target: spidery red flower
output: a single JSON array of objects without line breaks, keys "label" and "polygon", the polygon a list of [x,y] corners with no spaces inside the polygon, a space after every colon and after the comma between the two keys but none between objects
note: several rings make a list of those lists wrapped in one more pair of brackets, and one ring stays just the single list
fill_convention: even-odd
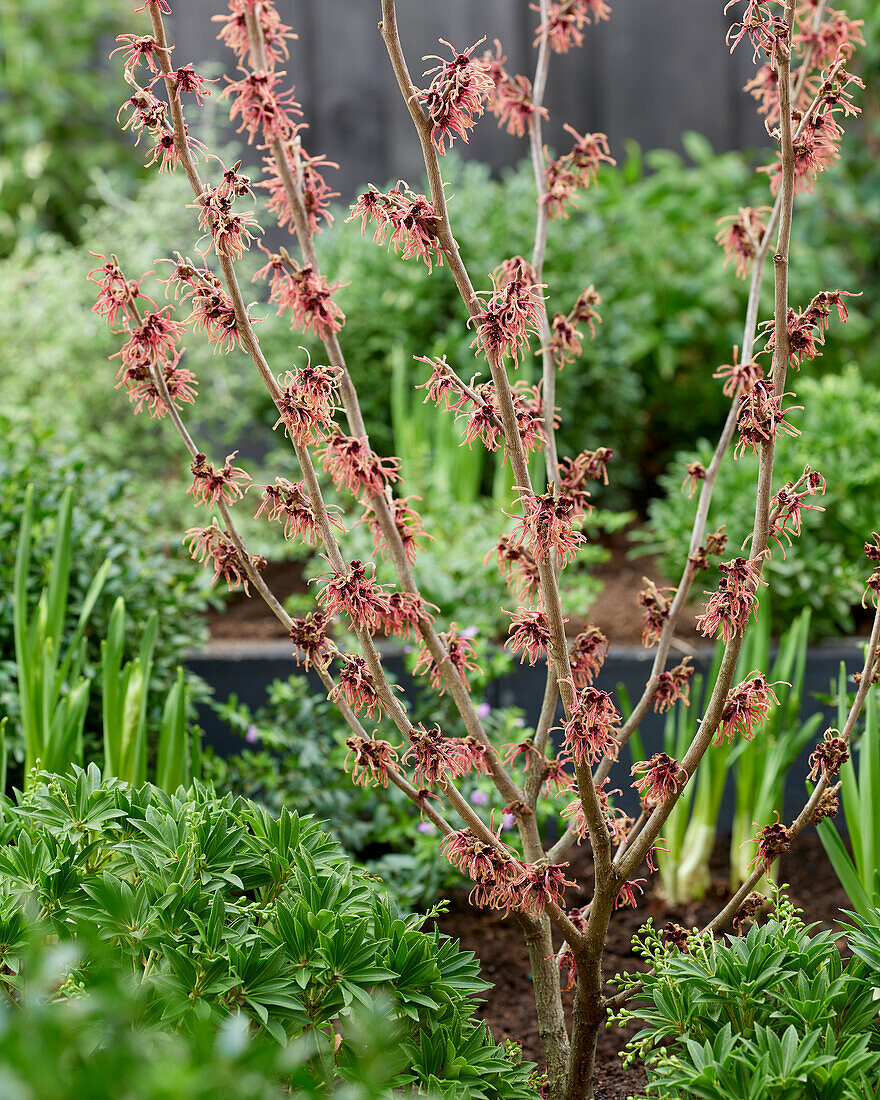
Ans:
[{"label": "spidery red flower", "polygon": [[230,109],[230,119],[242,118],[237,132],[247,131],[248,144],[252,144],[257,136],[261,136],[266,143],[279,139],[283,141],[290,140],[300,127],[291,116],[302,117],[303,112],[295,97],[294,88],[280,93],[275,89],[286,72],[261,70],[253,71],[241,69],[244,75],[239,81],[230,81],[222,95],[233,99]]},{"label": "spidery red flower", "polygon": [[187,493],[193,496],[195,505],[205,504],[209,509],[220,502],[230,505],[242,497],[252,478],[242,469],[231,465],[231,461],[239,452],[235,451],[227,457],[223,466],[218,470],[207,460],[206,455],[200,453],[196,455],[191,464],[194,480]]},{"label": "spidery red flower", "polygon": [[357,734],[345,740],[349,751],[345,761],[345,768],[347,772],[351,763],[352,781],[357,785],[363,786],[372,785],[387,787],[389,770],[396,763],[397,755],[390,743],[384,740],[363,738]]},{"label": "spidery red flower", "polygon": [[[439,636],[447,653],[449,661],[469,693],[470,689],[467,677],[469,673],[482,671],[476,660],[476,651],[470,637],[462,636],[458,624],[453,622],[445,633]],[[446,686],[441,669],[428,648],[427,644],[423,644],[414,669],[414,674],[428,674],[431,687],[441,695],[445,694]]]},{"label": "spidery red flower", "polygon": [[373,631],[381,629],[386,615],[388,598],[384,586],[377,583],[374,578],[374,567],[372,563],[365,565],[360,560],[352,560],[345,571],[338,571],[334,568],[330,572],[314,579],[327,581],[316,597],[324,608],[326,614],[332,616],[341,612],[349,616],[353,628],[360,627]]},{"label": "spidery red flower", "polygon": [[655,712],[663,713],[680,700],[685,706],[689,706],[689,682],[695,670],[689,665],[690,657],[685,657],[680,663],[671,670],[664,671],[659,674],[657,687],[654,696],[653,708]]},{"label": "spidery red flower", "polygon": [[569,657],[574,685],[579,690],[589,686],[602,667],[609,648],[609,640],[596,626],[589,626],[573,640],[569,649]]},{"label": "spidery red flower", "polygon": [[526,546],[537,563],[549,560],[555,555],[562,567],[568,565],[576,555],[579,546],[585,541],[583,535],[573,529],[574,503],[569,497],[556,495],[552,485],[546,493],[541,494],[519,487],[520,499],[524,512],[512,534],[512,546]]},{"label": "spidery red flower", "polygon": [[575,692],[575,703],[561,728],[566,750],[577,763],[591,766],[604,756],[615,759],[620,745],[615,735],[621,717],[608,692],[589,686]]},{"label": "spidery red flower", "polygon": [[642,777],[631,785],[641,794],[644,807],[651,809],[661,804],[678,793],[686,779],[686,775],[676,760],[664,752],[653,754],[650,759],[637,762],[631,766],[631,775]]},{"label": "spidery red flower", "polygon": [[376,224],[373,243],[384,244],[388,238],[390,246],[400,253],[404,260],[417,256],[422,258],[430,271],[434,264],[442,265],[443,253],[437,237],[439,222],[435,209],[425,196],[411,192],[403,181],[398,181],[397,187],[383,195],[372,187],[358,198],[347,221],[361,219],[361,231],[363,236],[368,222]]},{"label": "spidery red flower", "polygon": [[737,277],[745,279],[766,232],[768,216],[771,212],[771,208],[766,206],[757,208],[745,207],[741,208],[736,215],[728,215],[719,219],[716,224],[720,227],[715,239],[724,250],[725,268],[732,259],[734,263]]},{"label": "spidery red flower", "polygon": [[129,307],[137,299],[148,301],[155,309],[155,302],[141,293],[140,286],[143,280],[153,272],[148,272],[137,280],[126,279],[115,257],[108,258],[100,254],[89,252],[92,256],[103,261],[103,265],[89,272],[87,278],[98,286],[99,292],[92,310],[105,319],[108,325],[116,324],[120,317],[124,317]]},{"label": "spidery red flower", "polygon": [[517,900],[517,907],[535,916],[540,916],[548,906],[563,907],[565,887],[577,884],[565,877],[564,869],[569,864],[551,865],[545,859],[534,863],[525,865],[520,876],[515,883],[514,893]]},{"label": "spidery red flower", "polygon": [[371,449],[366,438],[350,437],[337,433],[328,440],[321,454],[324,469],[330,474],[337,489],[345,487],[359,500],[362,494],[383,495],[386,487],[399,479],[399,461],[396,457],[382,458]]},{"label": "spidery red flower", "polygon": [[343,654],[339,656],[342,665],[329,698],[337,703],[342,700],[357,714],[364,712],[371,721],[375,721],[382,711],[383,707],[373,675],[369,670],[363,657],[357,655]]},{"label": "spidery red flower", "polygon": [[848,743],[836,729],[829,729],[824,732],[823,741],[816,746],[809,759],[811,767],[809,775],[810,779],[815,781],[821,773],[828,781],[838,774],[841,767],[849,758]]},{"label": "spidery red flower", "polygon": [[704,636],[716,636],[720,633],[725,643],[735,636],[743,633],[750,617],[757,614],[757,597],[756,592],[758,585],[767,583],[761,576],[763,555],[747,560],[741,557],[719,564],[721,575],[718,590],[710,595],[704,614],[697,618],[697,627]]},{"label": "spidery red flower", "polygon": [[321,611],[317,610],[307,614],[304,618],[293,619],[290,630],[290,638],[295,648],[294,654],[298,666],[302,663],[307,671],[311,667],[325,668],[336,647],[327,637],[327,629],[331,619]]},{"label": "spidery red flower", "polygon": [[765,873],[769,872],[775,860],[789,850],[792,839],[791,832],[780,822],[778,812],[776,812],[777,821],[760,828],[755,841],[757,845],[757,853],[750,865],[754,869],[760,865]]},{"label": "spidery red flower", "polygon": [[513,619],[509,631],[508,646],[512,652],[521,654],[520,662],[528,661],[532,666],[549,652],[550,638],[550,629],[546,614],[541,610],[532,610],[520,608],[514,613],[503,611]]},{"label": "spidery red flower", "polygon": [[[284,538],[289,539],[302,538],[313,546],[317,546],[321,537],[308,495],[303,481],[292,483],[282,477],[277,477],[274,484],[264,486],[260,505],[255,515],[255,519],[264,513],[270,522],[281,522],[284,526]],[[326,504],[325,508],[330,524],[340,530],[344,531],[340,507]]]},{"label": "spidery red flower", "polygon": [[[222,575],[231,592],[240,587],[249,595],[247,567],[243,558],[229,534],[221,530],[214,522],[208,529],[193,527],[186,532],[184,543],[188,543],[191,556],[205,565],[210,561],[214,569],[212,583],[216,583]],[[251,562],[255,567],[257,562]]]},{"label": "spidery red flower", "polygon": [[464,774],[465,767],[460,748],[454,739],[445,738],[438,725],[434,725],[429,731],[423,726],[412,727],[409,734],[410,744],[401,758],[402,762],[407,764],[412,762],[414,769],[413,778],[416,785],[429,788],[446,779],[454,779]]},{"label": "spidery red flower", "polygon": [[433,80],[428,88],[417,93],[432,124],[431,140],[441,155],[446,153],[445,142],[451,143],[456,135],[467,141],[467,135],[484,111],[487,98],[494,88],[494,83],[483,64],[471,57],[473,51],[486,39],[482,38],[462,53],[458,53],[449,43],[442,39],[441,43],[450,49],[453,58],[447,59],[433,55],[427,56],[422,60],[437,60],[439,65],[424,72],[424,76],[433,75]]},{"label": "spidery red flower", "polygon": [[229,0],[229,14],[212,15],[212,20],[222,24],[218,38],[235,53],[238,61],[242,64],[248,56],[250,47],[246,21],[246,12],[253,12],[259,24],[267,67],[271,70],[282,60],[290,56],[286,41],[298,39],[290,27],[282,23],[273,3],[266,0],[254,5],[253,0]]},{"label": "spidery red flower", "polygon": [[275,428],[282,424],[291,438],[303,446],[318,440],[325,440],[332,431],[339,381],[342,375],[342,368],[319,365],[313,365],[309,362],[307,366],[286,373],[282,381],[281,389],[275,403],[280,415]]}]

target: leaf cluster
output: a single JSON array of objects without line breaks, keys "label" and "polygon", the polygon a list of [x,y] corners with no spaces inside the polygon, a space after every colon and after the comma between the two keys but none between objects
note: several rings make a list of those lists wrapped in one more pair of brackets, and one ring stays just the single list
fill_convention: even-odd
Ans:
[{"label": "leaf cluster", "polygon": [[[282,1046],[307,1036],[329,1084],[358,1054],[347,1024],[356,1008],[374,1012],[377,996],[386,1001],[386,1015],[400,1023],[405,1060],[392,1084],[443,1097],[511,1098],[530,1095],[526,1082],[529,1066],[514,1063],[474,1018],[474,997],[486,989],[473,956],[439,933],[421,931],[418,921],[404,921],[376,885],[351,867],[341,849],[314,819],[283,810],[278,817],[244,799],[217,795],[201,784],[171,796],[148,784],[138,788],[103,778],[95,765],[66,776],[44,776],[31,791],[0,807],[0,981],[9,999],[18,1000],[28,979],[19,958],[26,925],[36,926],[45,940],[99,942],[111,952],[116,966],[144,988],[146,1022],[167,1031],[197,1034],[207,1026],[218,1032],[240,1017],[249,1033]],[[68,977],[88,993],[92,969],[88,953]]]},{"label": "leaf cluster", "polygon": [[[49,430],[14,424],[0,416],[0,710],[14,719],[9,734],[17,747],[18,702],[14,682],[13,610],[15,554],[28,484],[33,484],[31,555],[24,586],[30,606],[35,604],[49,581],[57,541],[59,508],[66,491],[72,491],[74,501],[68,548],[71,564],[64,625],[59,635],[61,650],[68,648],[91,583],[107,559],[106,577],[84,631],[85,648],[82,672],[92,679],[101,664],[100,642],[108,636],[114,607],[119,596],[124,596],[129,624],[119,653],[120,661],[137,658],[144,632],[154,615],[158,621],[151,680],[154,698],[164,698],[186,653],[203,642],[204,626],[198,613],[209,604],[202,572],[179,550],[170,548],[155,530],[155,509],[144,504],[129,474],[95,465],[81,449],[68,450]],[[100,702],[95,692],[86,729],[97,735],[101,728]]]},{"label": "leaf cluster", "polygon": [[855,957],[844,961],[833,933],[804,925],[793,905],[776,894],[776,914],[764,924],[753,924],[745,935],[714,940],[710,934],[693,932],[684,952],[665,945],[652,927],[645,928],[636,950],[650,961],[653,972],[620,980],[623,987],[642,981],[638,1005],[618,1018],[642,1021],[643,1027],[627,1046],[627,1058],[642,1057],[648,1073],[647,1096],[671,1100],[683,1095],[710,1100],[725,1096],[754,1100],[861,1100],[873,1094],[880,1076],[880,1041],[875,996],[880,958],[880,911],[873,911],[848,938]]}]

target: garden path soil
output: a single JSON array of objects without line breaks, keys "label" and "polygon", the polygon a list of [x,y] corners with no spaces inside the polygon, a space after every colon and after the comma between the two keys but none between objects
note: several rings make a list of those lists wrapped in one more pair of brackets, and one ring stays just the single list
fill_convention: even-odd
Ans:
[{"label": "garden path soil", "polygon": [[[534,1011],[527,953],[517,924],[493,911],[475,909],[468,904],[466,890],[450,896],[450,911],[438,919],[439,928],[460,941],[463,949],[474,951],[481,962],[484,978],[493,984],[479,1013],[499,1040],[510,1038],[521,1043],[526,1058],[541,1063],[542,1058]],[[660,928],[669,919],[688,927],[704,925],[717,913],[729,895],[726,886],[728,851],[726,842],[718,845],[712,861],[713,885],[706,900],[683,908],[668,909],[656,890],[644,895],[637,910],[619,910],[613,918],[605,959],[606,979],[618,972],[643,969],[643,961],[631,952],[631,937],[650,915]],[[790,898],[804,913],[805,921],[831,928],[849,902],[838,882],[814,831],[802,835],[782,862],[780,881],[790,884]],[[620,1029],[613,1027],[600,1032],[596,1077],[596,1100],[623,1100],[643,1093],[646,1077],[640,1064],[625,1067],[617,1055],[637,1028]],[[579,851],[572,857],[572,877],[585,883],[591,880],[591,864],[587,853]],[[588,898],[571,890],[565,899],[570,906],[581,905]],[[572,994],[566,994],[566,1009],[570,1009]]]}]

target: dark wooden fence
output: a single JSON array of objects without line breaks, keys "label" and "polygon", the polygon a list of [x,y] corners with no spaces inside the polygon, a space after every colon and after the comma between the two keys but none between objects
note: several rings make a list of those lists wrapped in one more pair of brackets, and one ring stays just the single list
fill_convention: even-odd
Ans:
[{"label": "dark wooden fence", "polygon": [[[732,15],[724,16],[722,0],[612,0],[612,20],[587,29],[586,45],[565,55],[553,55],[547,102],[551,117],[546,140],[563,145],[562,123],[567,121],[580,131],[606,131],[618,160],[629,138],[645,148],[679,148],[683,130],[698,130],[719,150],[767,142],[749,97],[740,91],[752,68],[747,42],[731,57],[723,40]],[[379,0],[277,0],[278,11],[299,35],[287,68],[312,129],[306,146],[341,163],[336,185],[345,198],[366,181],[382,184],[392,177],[419,180],[423,170],[412,126],[392,76],[378,28]],[[436,53],[440,36],[462,49],[483,36],[500,39],[512,72],[532,73],[535,52],[531,47],[537,19],[525,0],[398,0],[399,24],[410,69],[417,82],[423,70],[422,55]],[[224,7],[223,0],[176,0],[174,17],[175,63],[217,61],[230,71],[232,56],[214,37],[217,27],[209,17]],[[457,141],[456,148],[495,167],[516,163],[526,152],[525,145],[497,129],[493,117],[484,118],[467,146]]]}]

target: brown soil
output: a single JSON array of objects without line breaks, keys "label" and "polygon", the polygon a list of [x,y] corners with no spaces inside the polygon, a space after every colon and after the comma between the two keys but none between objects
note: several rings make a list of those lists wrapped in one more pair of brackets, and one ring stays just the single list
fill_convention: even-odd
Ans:
[{"label": "brown soil", "polygon": [[[461,941],[462,949],[474,951],[481,962],[483,975],[493,986],[479,1012],[499,1040],[510,1038],[522,1044],[525,1057],[542,1065],[543,1059],[535,1018],[527,952],[516,921],[503,919],[496,911],[474,909],[468,904],[466,891],[450,897],[450,910],[437,921],[441,930]],[[604,970],[608,978],[619,972],[641,970],[645,965],[631,950],[632,937],[649,915],[660,928],[669,919],[688,927],[705,925],[719,910],[729,895],[726,888],[728,851],[726,843],[718,845],[712,863],[715,880],[706,900],[680,909],[669,909],[656,889],[645,894],[637,910],[623,909],[614,914],[607,945]],[[831,928],[848,901],[831,868],[817,835],[811,832],[799,837],[791,854],[782,859],[780,881],[789,883],[792,901],[804,911],[804,919]],[[600,1033],[595,1081],[596,1100],[621,1100],[642,1093],[647,1079],[639,1062],[626,1067],[617,1055],[637,1029],[612,1026]],[[579,850],[572,858],[572,878],[585,883],[591,880],[591,864],[587,854]],[[588,897],[570,890],[565,899],[569,905],[582,905]],[[566,1008],[570,1010],[572,994],[565,994]]]},{"label": "brown soil", "polygon": [[[622,532],[608,538],[606,545],[612,555],[594,574],[604,585],[603,591],[590,609],[589,621],[607,634],[615,646],[639,646],[641,630],[641,611],[636,602],[636,594],[644,586],[642,577],[650,577],[660,588],[671,583],[660,574],[654,559],[646,557],[631,561],[625,556],[631,545]],[[207,614],[210,636],[213,641],[236,640],[274,640],[287,637],[284,629],[262,600],[238,592],[231,595],[221,611],[212,610]],[[291,595],[309,591],[303,576],[303,562],[269,562],[263,575],[271,590],[282,603]],[[681,615],[677,636],[689,644],[699,640],[694,623],[697,607],[696,602]],[[566,629],[573,636],[583,628],[585,621],[573,616]]]},{"label": "brown soil", "polygon": [[[211,641],[240,640],[274,640],[288,637],[283,627],[262,599],[249,597],[239,590],[229,596],[222,610],[209,610],[207,617]],[[262,574],[270,589],[282,603],[291,595],[308,591],[308,586],[303,576],[303,563],[299,561],[286,562],[270,562]]]}]

